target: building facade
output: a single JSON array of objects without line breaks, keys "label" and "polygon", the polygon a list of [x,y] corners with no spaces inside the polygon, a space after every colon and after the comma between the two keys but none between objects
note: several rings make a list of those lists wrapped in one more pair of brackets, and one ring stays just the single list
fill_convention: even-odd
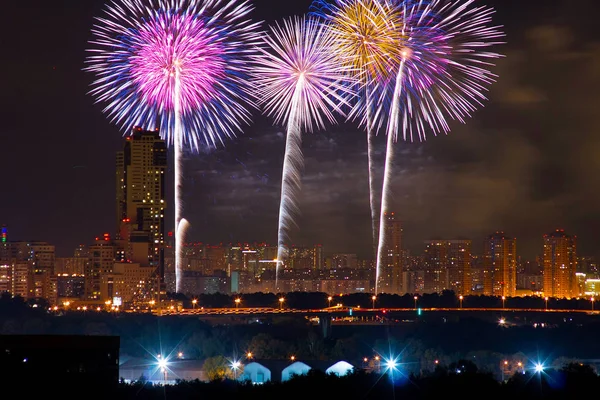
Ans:
[{"label": "building facade", "polygon": [[383,249],[384,253],[382,259],[378,292],[394,294],[402,294],[405,292],[402,280],[402,246],[403,230],[400,221],[394,212],[389,212],[384,215],[384,219],[385,240],[383,244]]},{"label": "building facade", "polygon": [[166,142],[160,138],[159,131],[146,131],[137,127],[132,130],[132,135],[126,138],[122,151],[117,153],[116,176],[117,240],[125,242],[122,245],[125,253],[120,261],[131,261],[132,243],[137,243],[138,249],[141,243],[147,243],[147,260],[141,264],[155,267],[160,276],[164,276],[165,216],[166,203],[165,184],[167,165],[167,149]]},{"label": "building facade", "polygon": [[517,274],[516,239],[508,236],[503,232],[496,232],[486,238],[484,242],[483,259],[483,283],[484,287],[483,294],[490,296],[499,296],[514,297],[516,294],[517,280]]},{"label": "building facade", "polygon": [[549,297],[562,298],[567,298],[576,297],[578,290],[576,275],[577,261],[576,237],[567,235],[564,230],[556,230],[556,231],[543,236],[544,295]]}]

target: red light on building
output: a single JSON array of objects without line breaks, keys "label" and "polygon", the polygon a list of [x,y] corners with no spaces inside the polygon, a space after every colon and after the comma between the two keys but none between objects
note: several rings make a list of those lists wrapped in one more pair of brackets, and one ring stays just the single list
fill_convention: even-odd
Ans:
[{"label": "red light on building", "polygon": [[168,233],[168,237],[172,237],[173,236],[173,232],[171,231],[169,232]]}]

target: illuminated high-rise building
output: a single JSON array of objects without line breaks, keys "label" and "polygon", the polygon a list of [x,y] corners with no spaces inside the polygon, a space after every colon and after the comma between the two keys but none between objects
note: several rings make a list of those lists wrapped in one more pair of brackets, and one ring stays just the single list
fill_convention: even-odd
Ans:
[{"label": "illuminated high-rise building", "polygon": [[557,230],[544,236],[543,241],[544,295],[549,297],[564,298],[576,297],[578,291],[576,275],[577,262],[576,237],[567,235],[564,230]]},{"label": "illuminated high-rise building", "polygon": [[113,267],[115,260],[115,256],[117,248],[111,240],[110,235],[104,233],[104,236],[96,238],[95,244],[89,246],[89,261],[85,267],[85,298],[88,300],[108,300],[108,279],[113,272]]},{"label": "illuminated high-rise building", "polygon": [[449,288],[448,275],[448,270],[449,242],[444,240],[433,240],[431,241],[425,242],[426,246],[424,253],[424,284],[423,293],[439,293]]},{"label": "illuminated high-rise building", "polygon": [[139,254],[141,247],[147,246],[147,262],[142,262],[142,266],[154,266],[162,279],[164,275],[165,214],[166,203],[165,196],[165,174],[167,167],[167,147],[157,131],[146,131],[136,127],[130,136],[126,138],[122,151],[117,153],[116,172],[117,240],[123,243],[123,255],[119,257],[120,261],[131,261],[133,253]]},{"label": "illuminated high-rise building", "polygon": [[22,272],[24,265],[29,265],[28,281],[31,286],[29,290],[28,297],[37,298],[43,298],[47,300],[53,305],[56,300],[55,257],[55,246],[45,242],[25,241],[8,242],[4,252],[4,256],[6,260],[5,264],[9,264],[18,265],[19,275],[25,276]]},{"label": "illuminated high-rise building", "polygon": [[516,277],[517,264],[516,247],[516,239],[508,237],[504,232],[497,232],[489,236],[484,240],[483,265],[484,295],[514,297],[516,294],[516,288],[517,284]]},{"label": "illuminated high-rise building", "polygon": [[389,212],[384,214],[385,222],[384,226],[386,239],[383,244],[384,255],[383,255],[380,274],[379,292],[394,294],[403,294],[404,290],[402,280],[402,257],[401,259],[403,229],[400,222],[394,212]]},{"label": "illuminated high-rise building", "polygon": [[466,295],[471,293],[473,283],[472,282],[471,270],[472,252],[471,250],[472,244],[471,240],[450,240],[448,243],[448,271],[449,289],[453,290],[458,295]]}]

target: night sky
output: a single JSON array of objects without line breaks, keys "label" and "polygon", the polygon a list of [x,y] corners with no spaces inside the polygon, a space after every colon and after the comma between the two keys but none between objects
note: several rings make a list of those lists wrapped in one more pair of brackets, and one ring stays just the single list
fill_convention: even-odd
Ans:
[{"label": "night sky", "polygon": [[[453,124],[450,136],[432,137],[424,144],[398,142],[393,185],[393,207],[403,221],[406,247],[418,253],[424,240],[432,238],[473,238],[475,252],[480,253],[484,236],[500,229],[517,238],[519,255],[529,258],[541,253],[542,234],[560,227],[579,237],[579,254],[600,256],[600,217],[600,34],[596,27],[600,4],[597,0],[485,0],[498,11],[494,22],[505,25],[508,44],[497,49],[506,55],[494,71],[500,76],[489,94],[489,103],[465,125]],[[43,240],[57,245],[57,255],[68,256],[78,243],[90,243],[97,234],[115,231],[115,153],[122,144],[122,133],[109,123],[88,92],[93,75],[82,71],[94,16],[101,15],[103,0],[9,0],[2,5],[3,22],[0,26],[0,159],[2,166],[0,193],[0,224],[8,224],[10,240]],[[185,216],[191,223],[190,240],[209,242],[252,241],[276,242],[279,193],[284,144],[283,130],[259,115],[238,139],[229,141],[226,148],[198,155],[188,153],[185,163]],[[368,258],[371,247],[365,134],[350,123],[305,136],[305,169],[297,230],[292,232],[294,245],[324,244],[326,252],[356,252]],[[255,0],[255,18],[270,23],[285,16],[307,12],[310,0]],[[382,166],[385,136],[378,138]]]}]

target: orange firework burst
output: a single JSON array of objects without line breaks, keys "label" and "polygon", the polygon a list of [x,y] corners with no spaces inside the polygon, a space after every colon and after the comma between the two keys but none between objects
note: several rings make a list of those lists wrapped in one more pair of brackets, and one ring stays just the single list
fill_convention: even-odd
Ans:
[{"label": "orange firework burst", "polygon": [[401,9],[390,2],[378,0],[339,0],[332,3],[322,2],[317,2],[317,14],[327,19],[332,33],[335,37],[336,49],[342,59],[360,74],[362,82],[372,82],[389,76],[397,67],[396,62],[399,58],[405,38],[403,36],[403,18]]}]

